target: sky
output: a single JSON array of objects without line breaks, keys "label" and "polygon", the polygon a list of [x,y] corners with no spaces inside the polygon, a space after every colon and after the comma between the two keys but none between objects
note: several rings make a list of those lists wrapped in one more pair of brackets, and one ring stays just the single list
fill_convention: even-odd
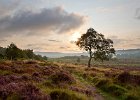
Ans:
[{"label": "sky", "polygon": [[92,27],[98,32],[104,34],[106,38],[111,38],[114,42],[114,47],[116,50],[121,49],[135,49],[140,48],[140,0],[0,0],[0,46],[5,47],[11,43],[15,43],[19,48],[26,49],[33,49],[34,51],[49,52],[84,52],[78,48],[73,42],[77,40],[82,34],[86,33],[87,29]]}]

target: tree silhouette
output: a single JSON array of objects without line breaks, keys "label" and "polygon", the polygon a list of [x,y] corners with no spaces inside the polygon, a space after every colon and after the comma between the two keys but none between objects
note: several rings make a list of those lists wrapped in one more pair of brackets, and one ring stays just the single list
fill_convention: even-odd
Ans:
[{"label": "tree silhouette", "polygon": [[86,33],[81,36],[78,40],[77,42],[76,40],[76,45],[81,49],[83,49],[87,51],[88,53],[89,51],[89,56],[88,67],[92,66],[91,65],[91,59],[94,58],[95,60],[99,60],[98,59],[102,61],[105,60],[109,60],[111,58],[112,54],[115,54],[115,51],[113,47],[113,41],[110,39],[106,39],[103,34],[99,33],[92,28],[89,28]]}]

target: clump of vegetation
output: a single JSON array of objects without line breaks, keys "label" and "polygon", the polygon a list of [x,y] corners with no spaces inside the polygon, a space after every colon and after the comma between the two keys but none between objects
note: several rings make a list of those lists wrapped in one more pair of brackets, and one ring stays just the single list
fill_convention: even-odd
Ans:
[{"label": "clump of vegetation", "polygon": [[88,89],[84,89],[77,87],[72,86],[71,85],[70,90],[74,91],[85,94],[88,96],[92,96],[93,95],[92,91]]},{"label": "clump of vegetation", "polygon": [[96,87],[97,87],[103,91],[108,93],[119,98],[123,98],[122,97],[126,92],[127,94],[127,89],[126,89],[121,86],[115,84],[106,79],[101,79],[102,80],[98,80],[96,83]]},{"label": "clump of vegetation", "polygon": [[53,81],[51,82],[55,84],[64,83],[71,84],[75,82],[75,81],[74,77],[70,75],[70,73],[62,71],[60,72],[58,72],[50,76],[50,79]]},{"label": "clump of vegetation", "polygon": [[21,88],[23,89],[20,91],[23,96],[23,99],[27,99],[25,100],[30,99],[35,99],[40,100],[38,99],[43,99],[46,100],[44,99],[48,100],[49,98],[49,96],[47,95],[42,94],[40,90],[37,88],[35,88],[37,87],[31,84],[27,84],[23,87],[25,88]]},{"label": "clump of vegetation", "polygon": [[25,64],[37,64],[37,62],[33,60],[28,60],[30,61],[26,61]]},{"label": "clump of vegetation", "polygon": [[1,87],[0,93],[0,97],[4,100],[8,98],[18,98],[18,100],[23,99],[29,100],[32,99],[41,99],[46,100],[44,99],[49,100],[46,98],[49,98],[49,96],[45,94],[44,94],[34,85],[30,83],[17,83],[11,82],[13,83],[10,83],[6,85]]},{"label": "clump of vegetation", "polygon": [[135,96],[131,94],[130,94],[126,95],[126,96],[125,100],[139,100],[139,97]]},{"label": "clump of vegetation", "polygon": [[109,84],[109,80],[105,79],[101,79],[97,81],[99,82],[96,83],[96,86],[100,88],[104,87]]},{"label": "clump of vegetation", "polygon": [[119,82],[125,84],[123,83],[131,84],[135,84],[139,85],[140,83],[140,75],[132,75],[128,72],[124,72],[120,74],[119,73],[118,80]]},{"label": "clump of vegetation", "polygon": [[124,83],[131,81],[130,80],[130,73],[126,72],[122,72],[124,73],[119,74],[118,79],[119,82]]},{"label": "clump of vegetation", "polygon": [[55,90],[51,92],[50,95],[52,100],[86,100],[86,96],[82,95],[79,94],[71,91],[66,90],[68,91],[64,90]]},{"label": "clump of vegetation", "polygon": [[29,49],[23,50],[19,48],[13,43],[12,43],[6,48],[0,47],[0,59],[12,60],[25,59],[32,59],[41,60],[45,60],[49,59],[45,56],[42,57],[41,55],[37,55],[32,52],[34,51]]}]

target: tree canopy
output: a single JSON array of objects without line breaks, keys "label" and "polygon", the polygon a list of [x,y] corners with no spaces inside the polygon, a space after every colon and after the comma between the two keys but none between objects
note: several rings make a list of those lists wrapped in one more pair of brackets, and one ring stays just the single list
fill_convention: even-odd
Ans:
[{"label": "tree canopy", "polygon": [[111,58],[112,54],[115,54],[115,49],[113,47],[113,41],[110,39],[106,39],[103,34],[99,33],[92,28],[89,28],[86,33],[81,36],[78,40],[77,42],[76,40],[76,45],[81,49],[83,49],[88,52],[89,52],[89,58],[88,67],[90,67],[90,63],[92,58],[94,58],[95,60],[99,60],[98,59],[102,61],[105,60],[109,60]]},{"label": "tree canopy", "polygon": [[27,49],[23,50],[19,48],[13,43],[12,43],[6,48],[0,47],[0,59],[7,59],[11,60],[24,59],[30,59],[43,60],[47,60],[47,57],[45,56],[41,57],[43,56],[34,54],[33,50],[29,49]]}]

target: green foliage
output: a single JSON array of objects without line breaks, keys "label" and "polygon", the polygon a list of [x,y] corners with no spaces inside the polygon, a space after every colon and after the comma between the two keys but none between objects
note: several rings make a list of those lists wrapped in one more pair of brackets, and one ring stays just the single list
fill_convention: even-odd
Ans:
[{"label": "green foliage", "polygon": [[12,72],[7,70],[0,70],[0,75],[8,75],[12,74]]},{"label": "green foliage", "polygon": [[125,100],[139,100],[139,98],[131,94],[130,94],[126,95],[126,96]]},{"label": "green foliage", "polygon": [[122,98],[122,99],[126,97],[124,96],[126,92],[127,93],[128,92],[127,89],[119,85],[115,84],[114,84],[108,80],[106,79],[96,79],[96,87],[97,87],[103,91],[112,95],[118,98]]},{"label": "green foliage", "polygon": [[4,59],[5,51],[6,53],[6,48],[0,47],[0,59]]},{"label": "green foliage", "polygon": [[64,72],[58,72],[50,76],[50,79],[53,81],[51,82],[57,84],[61,83],[65,83],[70,84],[75,83],[75,79],[72,77],[70,73]]},{"label": "green foliage", "polygon": [[21,100],[23,98],[18,94],[14,93],[8,97],[7,100]]},{"label": "green foliage", "polygon": [[10,60],[14,60],[20,57],[21,55],[21,51],[15,44],[11,43],[6,50],[6,57]]},{"label": "green foliage", "polygon": [[64,90],[58,90],[60,89],[56,90],[55,90],[50,93],[51,99],[54,100],[86,100],[86,96],[82,95],[79,94],[71,91],[66,90],[68,91]]},{"label": "green foliage", "polygon": [[101,87],[105,85],[109,84],[109,80],[105,79],[100,79],[102,80],[98,80],[98,82],[96,84],[97,87]]},{"label": "green foliage", "polygon": [[27,49],[26,50],[22,50],[25,58],[28,57],[26,58],[33,59],[34,55],[33,50]]},{"label": "green foliage", "polygon": [[99,33],[92,28],[89,28],[86,33],[87,34],[83,34],[78,40],[76,43],[76,45],[82,49],[87,50],[85,51],[89,52],[89,55],[90,59],[89,57],[88,67],[90,67],[90,63],[92,58],[96,59],[94,60],[98,60],[98,59],[102,61],[104,60],[108,60],[112,57],[110,56],[115,53],[115,51],[113,47],[113,41],[110,39],[106,39],[103,34]]},{"label": "green foliage", "polygon": [[43,56],[34,54],[33,50],[27,49],[23,50],[19,48],[13,43],[12,43],[6,48],[0,47],[0,59],[16,60],[19,59],[28,59],[43,60],[47,60],[48,58],[46,56],[42,57]]}]

